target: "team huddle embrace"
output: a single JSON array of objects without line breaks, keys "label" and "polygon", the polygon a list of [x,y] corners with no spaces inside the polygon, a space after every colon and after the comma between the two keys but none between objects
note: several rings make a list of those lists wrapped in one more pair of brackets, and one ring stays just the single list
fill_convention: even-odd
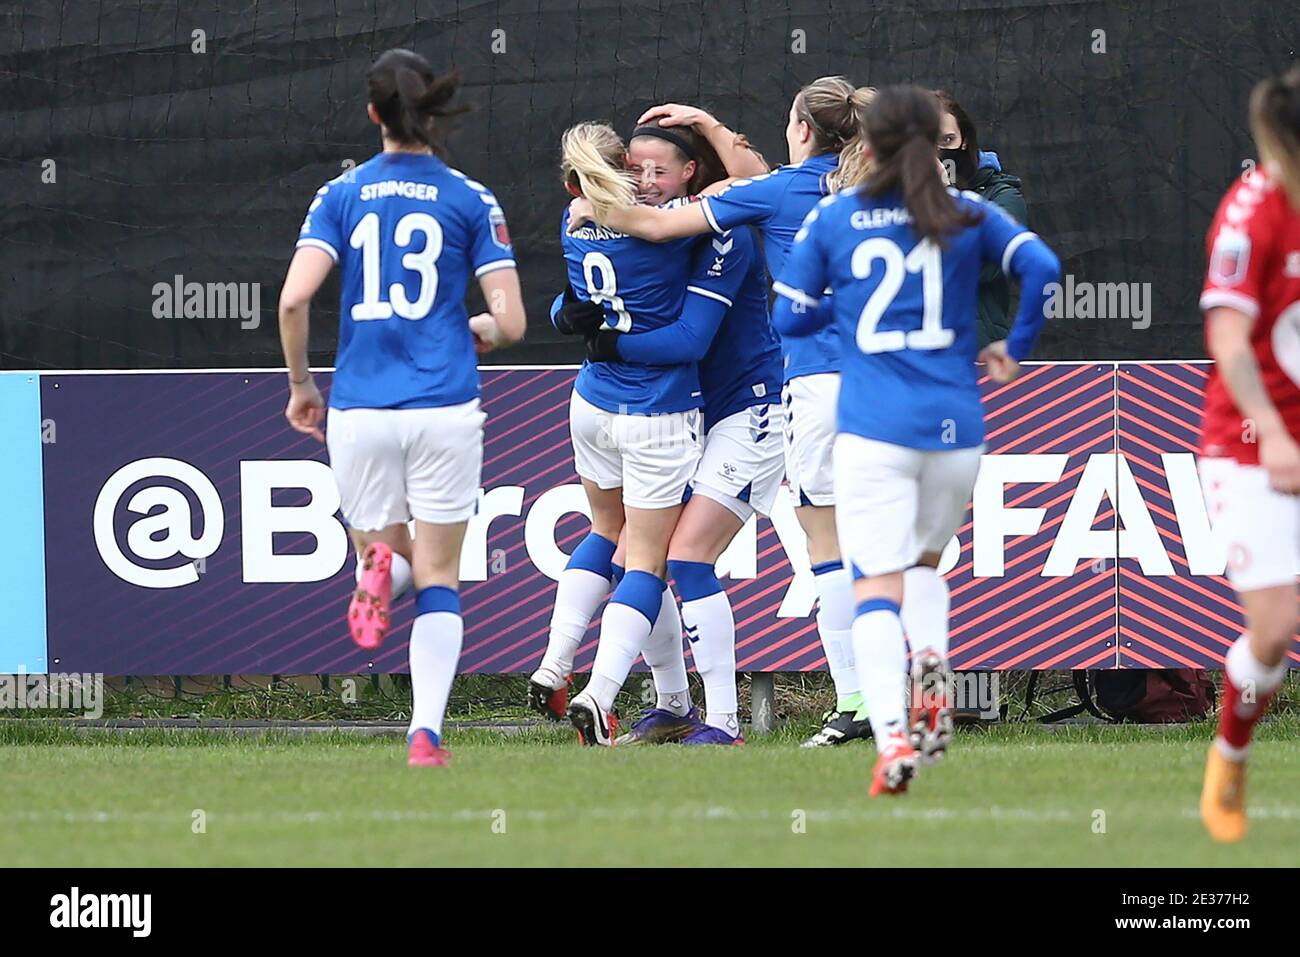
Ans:
[{"label": "team huddle embrace", "polygon": [[[1061,263],[1023,221],[973,188],[980,157],[963,113],[945,93],[904,85],[875,90],[832,75],[802,86],[785,114],[786,163],[774,168],[743,137],[700,108],[666,103],[633,117],[575,124],[560,137],[560,179],[570,198],[557,227],[567,275],[557,276],[549,321],[586,350],[568,407],[575,468],[590,506],[591,528],[559,577],[545,655],[529,681],[528,705],[551,719],[571,721],[585,745],[742,745],[736,681],[736,623],[715,563],[751,516],[769,514],[785,484],[805,536],[818,598],[817,627],[838,699],[808,748],[873,738],[878,752],[869,793],[901,794],[922,767],[945,756],[952,737],[947,664],[949,596],[938,562],[970,503],[985,443],[979,376],[1010,383],[1033,349]],[[294,427],[325,440],[359,561],[348,626],[357,644],[372,649],[385,639],[392,603],[411,589],[417,610],[409,645],[414,704],[408,738],[411,765],[447,764],[441,726],[463,639],[457,575],[461,542],[479,492],[483,433],[475,356],[521,339],[526,321],[505,215],[490,188],[445,165],[438,140],[439,120],[451,114],[458,81],[408,50],[389,50],[369,70],[367,114],[381,130],[384,151],[322,187],[310,205],[282,293],[279,313],[292,393],[286,414]],[[306,366],[309,301],[336,263],[341,271],[341,328],[325,436],[325,403]],[[613,705],[639,655],[652,670],[656,704],[622,728]],[[989,280],[1019,286],[1019,308],[993,336],[980,324]],[[574,692],[574,663],[588,626],[604,605],[591,677]],[[478,280],[489,310],[470,317],[464,299],[471,276]],[[691,701],[683,642],[703,683],[704,701]]]}]

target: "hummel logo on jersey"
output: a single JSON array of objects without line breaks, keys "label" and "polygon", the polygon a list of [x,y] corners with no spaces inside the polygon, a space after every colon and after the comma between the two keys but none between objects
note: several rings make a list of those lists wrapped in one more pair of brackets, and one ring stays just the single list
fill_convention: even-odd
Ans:
[{"label": "hummel logo on jersey", "polygon": [[1284,268],[1284,275],[1289,278],[1300,278],[1300,251],[1292,251],[1287,253]]}]

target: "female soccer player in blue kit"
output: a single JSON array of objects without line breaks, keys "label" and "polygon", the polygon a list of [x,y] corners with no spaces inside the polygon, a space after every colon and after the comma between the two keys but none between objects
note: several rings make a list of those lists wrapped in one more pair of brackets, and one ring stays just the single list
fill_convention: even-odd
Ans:
[{"label": "female soccer player in blue kit", "polygon": [[[679,321],[659,329],[630,335],[607,329],[598,333],[589,352],[594,359],[656,364],[684,361],[698,362],[703,399],[704,447],[687,502],[669,545],[667,567],[682,599],[681,615],[704,688],[706,710],[703,724],[689,707],[681,627],[670,592],[643,654],[652,671],[658,701],[618,743],[679,741],[688,745],[741,745],[736,689],[735,624],[732,608],[715,569],[718,558],[753,514],[770,514],[783,476],[780,344],[768,320],[766,271],[754,232],[745,226],[708,240],[713,258],[709,288],[716,296],[689,296]],[[710,190],[727,175],[711,142],[686,124],[666,129],[653,121],[637,127],[629,141],[629,165],[638,172],[638,198],[650,204]]]},{"label": "female soccer player in blue kit", "polygon": [[[732,181],[729,188],[698,203],[667,209],[646,206],[598,211],[579,199],[571,205],[571,221],[575,226],[592,217],[614,230],[659,242],[710,232],[721,234],[745,224],[757,227],[762,235],[769,274],[779,276],[800,223],[817,202],[834,189],[858,182],[866,170],[858,136],[861,116],[875,91],[854,87],[844,77],[823,77],[802,88],[791,103],[786,131],[790,165]],[[831,455],[835,431],[833,411],[839,386],[839,345],[833,329],[782,342],[786,477],[795,500],[795,512],[805,533],[819,601],[818,629],[837,694],[837,707],[824,716],[824,726],[805,746],[837,745],[870,734],[866,702],[858,686],[852,652],[852,586],[836,541]],[[642,119],[658,116],[711,128],[717,122],[698,111],[672,105],[650,110]]]},{"label": "female soccer player in blue kit", "polygon": [[[673,366],[699,363],[705,449],[690,487],[695,492],[672,533],[667,566],[682,593],[695,660],[705,684],[707,720],[702,722],[690,704],[682,646],[682,627],[674,597],[667,588],[642,654],[652,670],[659,700],[619,743],[681,741],[688,744],[741,744],[737,719],[733,625],[730,607],[714,572],[715,560],[754,510],[769,511],[781,480],[779,347],[767,317],[765,273],[753,237],[745,231],[696,243],[708,266],[691,286],[678,320],[655,327],[632,318],[635,331],[608,325],[599,292],[588,301],[556,302],[554,320],[564,332],[600,333],[588,339],[591,361],[651,366]],[[563,690],[552,662],[571,670],[572,653],[605,589],[606,567],[616,582],[623,576],[620,564],[606,565],[613,538],[598,535],[603,522],[593,517],[593,535],[579,547],[561,579],[547,655],[532,681],[531,704],[538,710],[555,717]],[[713,143],[689,128],[666,129],[653,122],[637,127],[629,141],[627,165],[635,171],[638,201],[657,205],[693,194],[727,176]],[[662,259],[671,247],[632,241],[628,247]],[[601,129],[613,165],[622,146],[611,130]],[[589,560],[593,542],[602,546],[598,567]],[[586,602],[579,607],[564,602],[576,594]],[[657,278],[672,283],[672,269]],[[610,196],[610,205],[628,201]]]},{"label": "female soccer player in blue kit", "polygon": [[[442,721],[461,650],[463,630],[458,593],[460,552],[467,521],[475,512],[480,483],[483,427],[475,354],[522,339],[526,318],[504,214],[490,190],[442,162],[435,120],[457,111],[449,104],[460,83],[456,75],[437,76],[423,56],[395,48],[382,54],[368,70],[368,117],[381,128],[383,152],[318,189],[304,221],[279,301],[280,331],[291,383],[286,416],[293,428],[321,439],[326,406],[307,366],[309,303],[336,262],[340,268],[340,335],[328,417],[328,449],[345,516],[360,556],[357,589],[347,614],[353,639],[364,648],[377,648],[387,632],[390,600],[413,583],[417,610],[409,645],[413,704],[408,736],[408,762],[413,766],[442,766],[450,757],[441,740]],[[477,277],[491,312],[469,317],[463,299],[470,276]],[[413,542],[407,531],[410,519],[416,523]]]},{"label": "female soccer player in blue kit", "polygon": [[[585,363],[577,378],[569,412],[576,467],[593,510],[593,532],[579,545],[561,577],[547,654],[531,681],[532,689],[561,689],[586,623],[603,594],[619,533],[626,524],[626,573],[618,582],[603,615],[601,635],[590,682],[568,705],[568,715],[588,745],[610,745],[616,728],[611,706],[633,663],[645,647],[665,601],[667,550],[700,456],[702,394],[696,362],[686,359],[650,365],[617,361]],[[562,332],[593,334],[600,328],[627,333],[649,332],[676,323],[687,300],[697,297],[732,305],[719,279],[726,274],[727,255],[704,240],[686,239],[664,244],[648,243],[596,225],[569,231],[566,214],[560,233],[569,275],[568,292],[553,320]],[[588,123],[571,128],[564,136],[562,167],[576,189],[601,207],[635,203],[632,177],[625,171],[620,139],[606,126]],[[562,632],[554,626],[562,614],[572,619]],[[570,601],[580,587],[584,602]]]},{"label": "female soccer player in blue kit", "polygon": [[[1048,285],[1060,277],[1057,257],[1035,234],[974,194],[945,189],[934,159],[941,115],[935,95],[913,85],[883,88],[865,113],[864,136],[874,166],[864,185],[826,198],[807,216],[774,287],[778,297],[772,320],[782,336],[799,337],[837,326],[844,348],[834,461],[839,542],[852,571],[857,612],[852,631],[858,675],[867,698],[878,754],[870,794],[902,793],[921,762],[943,757],[952,730],[946,702],[949,591],[937,568],[942,549],[959,526],[974,487],[984,441],[983,412],[977,382],[976,294],[981,264],[993,261],[1022,284],[1019,313],[1008,340],[990,343],[978,355],[995,382],[1010,382],[1033,346],[1043,319]],[[912,714],[905,715],[905,630],[912,647]]]}]

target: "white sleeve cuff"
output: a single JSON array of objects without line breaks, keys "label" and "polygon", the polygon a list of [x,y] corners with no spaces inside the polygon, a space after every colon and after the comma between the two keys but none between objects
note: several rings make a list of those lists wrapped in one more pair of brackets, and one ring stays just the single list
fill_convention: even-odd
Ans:
[{"label": "white sleeve cuff", "polygon": [[1030,231],[1026,231],[1018,234],[1010,240],[1004,250],[1001,263],[1002,272],[1010,276],[1010,264],[1015,252],[1025,243],[1033,239],[1038,239],[1038,235]]},{"label": "white sleeve cuff", "polygon": [[296,244],[295,248],[308,247],[318,248],[326,252],[336,264],[339,260],[339,255],[336,249],[326,241],[312,237],[306,237],[298,240]]},{"label": "white sleeve cuff", "polygon": [[1204,292],[1200,298],[1199,303],[1200,309],[1205,312],[1217,307],[1228,307],[1241,312],[1253,320],[1258,316],[1259,308],[1258,303],[1252,298],[1241,293],[1225,290],[1211,289]]},{"label": "white sleeve cuff", "polygon": [[516,268],[516,261],[512,259],[503,259],[486,263],[478,267],[475,271],[475,276],[480,277],[487,273],[501,269],[510,268]]},{"label": "white sleeve cuff", "polygon": [[709,196],[701,199],[700,204],[707,221],[714,232],[724,235],[726,231],[719,225],[711,209],[710,200]]}]

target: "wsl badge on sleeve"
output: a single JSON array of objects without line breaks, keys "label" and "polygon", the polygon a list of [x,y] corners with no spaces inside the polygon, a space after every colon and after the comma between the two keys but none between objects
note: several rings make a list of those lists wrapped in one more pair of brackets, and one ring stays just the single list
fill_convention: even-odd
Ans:
[{"label": "wsl badge on sleeve", "polygon": [[511,242],[506,221],[503,210],[498,206],[493,206],[489,212],[489,221],[492,227],[492,234],[494,243],[505,250],[510,248]]},{"label": "wsl badge on sleeve", "polygon": [[1246,276],[1251,248],[1249,237],[1240,231],[1226,225],[1221,227],[1214,243],[1209,270],[1211,281],[1220,286],[1231,286],[1239,284]]}]

